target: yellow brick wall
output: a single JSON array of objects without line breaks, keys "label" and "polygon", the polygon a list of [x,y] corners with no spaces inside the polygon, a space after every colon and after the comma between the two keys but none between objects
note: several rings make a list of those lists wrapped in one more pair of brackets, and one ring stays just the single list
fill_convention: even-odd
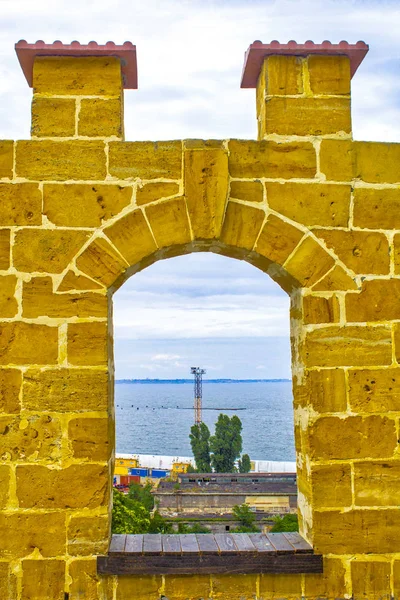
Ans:
[{"label": "yellow brick wall", "polygon": [[[399,429],[400,409],[400,214],[400,145],[352,141],[348,59],[341,57],[271,57],[265,61],[256,93],[260,140],[124,142],[120,64],[116,58],[44,58],[35,61],[31,141],[0,141],[0,429],[0,512],[0,598],[6,600],[64,600],[113,600],[200,599],[344,598],[349,597],[374,599],[400,595]],[[200,250],[209,251],[248,261],[272,277],[291,296],[291,330],[295,425],[301,532],[325,558],[323,575],[260,575],[149,577],[97,577],[95,556],[107,552],[114,443],[112,336],[112,294],[129,276],[160,259]]]}]

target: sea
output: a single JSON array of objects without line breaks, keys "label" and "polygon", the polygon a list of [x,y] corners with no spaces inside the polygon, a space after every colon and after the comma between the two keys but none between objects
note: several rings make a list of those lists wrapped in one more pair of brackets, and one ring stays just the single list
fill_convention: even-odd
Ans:
[{"label": "sea", "polygon": [[[116,435],[116,448],[118,453],[151,454],[188,456],[192,455],[189,437],[190,429],[194,421],[193,398],[193,383],[115,383]],[[215,423],[220,413],[239,416],[242,423],[243,453],[248,453],[253,460],[295,461],[292,389],[290,380],[277,382],[203,383],[203,420],[213,434]]]}]

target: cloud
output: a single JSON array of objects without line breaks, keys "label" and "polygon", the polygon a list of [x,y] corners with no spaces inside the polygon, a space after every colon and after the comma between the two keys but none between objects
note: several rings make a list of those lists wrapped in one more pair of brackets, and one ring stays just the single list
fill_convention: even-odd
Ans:
[{"label": "cloud", "polygon": [[[182,358],[179,356],[181,355],[169,354],[157,354],[151,357],[152,362],[153,361],[176,361],[176,359]],[[176,362],[174,363],[177,364]]]}]

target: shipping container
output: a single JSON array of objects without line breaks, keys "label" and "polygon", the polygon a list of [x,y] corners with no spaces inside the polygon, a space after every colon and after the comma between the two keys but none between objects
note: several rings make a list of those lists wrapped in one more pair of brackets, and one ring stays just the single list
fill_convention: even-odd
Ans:
[{"label": "shipping container", "polygon": [[120,484],[122,485],[126,485],[128,486],[133,483],[140,483],[140,478],[139,476],[131,475],[121,475],[120,478]]},{"label": "shipping container", "polygon": [[164,478],[169,476],[169,471],[160,469],[152,469],[151,472],[151,477],[154,478]]},{"label": "shipping container", "polygon": [[129,469],[130,476],[147,477],[149,476],[149,469],[145,468],[133,468]]}]

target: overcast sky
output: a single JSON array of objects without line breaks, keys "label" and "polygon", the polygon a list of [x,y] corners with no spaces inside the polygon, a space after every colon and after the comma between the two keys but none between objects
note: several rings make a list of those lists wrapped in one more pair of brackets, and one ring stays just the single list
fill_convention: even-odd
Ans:
[{"label": "overcast sky", "polygon": [[[0,138],[29,139],[31,94],[14,53],[14,43],[20,39],[69,42],[75,39],[85,44],[93,39],[99,43],[132,41],[137,46],[139,89],[125,92],[125,128],[127,140],[193,138],[256,138],[256,127],[254,90],[241,90],[239,86],[244,51],[254,40],[286,42],[291,39],[301,42],[311,39],[316,43],[327,39],[335,43],[344,39],[351,43],[362,40],[370,45],[370,51],[353,80],[352,91],[353,130],[355,139],[400,141],[400,1],[358,0],[107,0],[0,0]],[[117,377],[186,377],[191,364],[205,367],[211,377],[255,378],[290,377],[288,298],[273,281],[250,265],[211,254],[195,254],[160,262],[131,278],[115,295],[116,361]]]}]

